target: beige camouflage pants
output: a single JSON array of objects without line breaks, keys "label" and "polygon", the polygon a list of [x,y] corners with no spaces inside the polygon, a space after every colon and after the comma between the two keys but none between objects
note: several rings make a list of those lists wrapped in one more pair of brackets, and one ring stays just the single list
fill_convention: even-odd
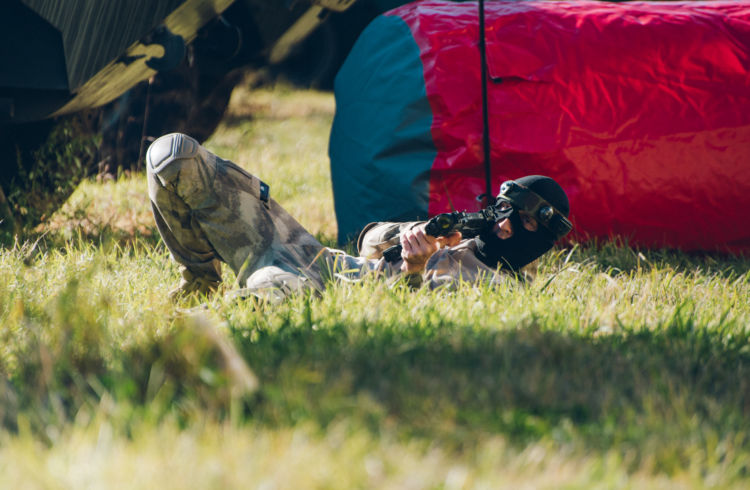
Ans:
[{"label": "beige camouflage pants", "polygon": [[182,134],[169,134],[158,139],[150,147],[147,154],[147,167],[149,195],[158,229],[173,257],[180,265],[185,279],[199,278],[216,282],[221,280],[221,262],[225,262],[236,274],[239,287],[250,294],[278,300],[293,291],[307,289],[321,290],[330,276],[342,271],[361,271],[373,269],[374,263],[365,259],[352,257],[324,247],[292,217],[269,196],[268,186],[232,162],[221,159],[204,148],[194,139]]}]

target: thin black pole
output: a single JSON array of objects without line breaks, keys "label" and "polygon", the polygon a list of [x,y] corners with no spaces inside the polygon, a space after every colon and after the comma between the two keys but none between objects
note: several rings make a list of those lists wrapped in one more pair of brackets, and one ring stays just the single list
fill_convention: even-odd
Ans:
[{"label": "thin black pole", "polygon": [[481,63],[481,86],[482,106],[483,128],[483,148],[485,179],[485,197],[484,202],[491,204],[495,195],[492,193],[491,174],[491,156],[490,133],[487,88],[487,69],[486,50],[485,31],[484,0],[479,0],[478,4],[479,10],[479,43]]}]

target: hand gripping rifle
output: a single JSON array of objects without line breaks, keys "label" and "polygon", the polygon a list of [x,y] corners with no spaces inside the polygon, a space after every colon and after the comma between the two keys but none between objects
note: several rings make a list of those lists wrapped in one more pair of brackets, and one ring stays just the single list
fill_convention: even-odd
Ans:
[{"label": "hand gripping rifle", "polygon": [[[447,236],[456,231],[460,231],[464,237],[469,238],[479,235],[483,231],[509,215],[510,213],[504,210],[502,211],[495,206],[490,206],[477,212],[465,212],[455,211],[451,213],[444,213],[435,216],[428,221],[425,226],[425,232],[434,237],[438,237]],[[398,244],[387,249],[383,252],[383,256],[387,262],[394,262],[400,259],[402,250],[402,246]]]}]

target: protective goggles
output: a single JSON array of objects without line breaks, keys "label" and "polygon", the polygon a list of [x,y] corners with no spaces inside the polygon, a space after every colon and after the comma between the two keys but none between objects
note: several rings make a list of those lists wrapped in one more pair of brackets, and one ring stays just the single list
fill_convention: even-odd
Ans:
[{"label": "protective goggles", "polygon": [[560,239],[572,230],[572,223],[558,210],[539,195],[528,188],[514,181],[506,181],[501,185],[498,200],[504,200],[510,202],[512,206],[516,209],[525,211],[530,216],[534,218],[554,235],[555,240]]}]

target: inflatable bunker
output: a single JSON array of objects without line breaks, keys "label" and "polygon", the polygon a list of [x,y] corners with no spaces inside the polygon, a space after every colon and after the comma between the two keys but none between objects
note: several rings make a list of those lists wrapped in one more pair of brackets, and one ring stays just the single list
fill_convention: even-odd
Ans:
[{"label": "inflatable bunker", "polygon": [[[603,3],[591,1],[487,1],[485,11],[492,188],[495,194],[503,181],[529,174],[549,175],[559,181],[570,197],[575,239],[625,237],[632,246],[750,252],[750,52],[750,2],[673,2]],[[340,242],[350,240],[369,221],[425,218],[442,212],[479,209],[477,198],[485,189],[478,12],[477,2],[423,1],[402,6],[375,19],[362,34],[335,79],[336,110],[329,147]]]}]

